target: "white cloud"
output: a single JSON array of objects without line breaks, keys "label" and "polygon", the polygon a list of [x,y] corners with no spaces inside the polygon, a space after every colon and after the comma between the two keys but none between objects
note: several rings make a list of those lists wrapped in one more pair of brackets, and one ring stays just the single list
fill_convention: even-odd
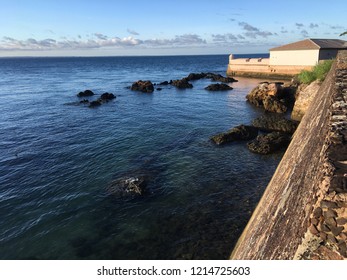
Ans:
[{"label": "white cloud", "polygon": [[50,50],[73,49],[89,49],[105,47],[109,46],[118,47],[134,46],[138,45],[142,42],[132,37],[118,38],[119,37],[109,38],[104,35],[97,33],[93,35],[97,38],[96,39],[82,40],[70,40],[66,38],[59,41],[52,39],[37,40],[32,38],[25,40],[19,40],[9,37],[4,37],[0,42],[0,50],[6,50],[10,51],[15,50]]},{"label": "white cloud", "polygon": [[24,40],[20,40],[5,36],[0,41],[0,50],[5,51],[32,50],[32,51],[41,50],[62,50],[67,49],[71,50],[82,49],[94,49],[106,47],[117,47],[121,48],[138,46],[140,45],[153,47],[168,46],[166,47],[175,46],[194,46],[206,44],[206,40],[202,39],[198,34],[189,34],[177,35],[171,39],[153,39],[141,40],[130,36],[122,38],[116,37],[111,38],[101,33],[95,33],[90,36],[85,36],[90,38],[84,41],[79,34],[78,39],[69,39],[65,37],[58,40],[48,38],[43,40],[38,40],[31,38]]}]

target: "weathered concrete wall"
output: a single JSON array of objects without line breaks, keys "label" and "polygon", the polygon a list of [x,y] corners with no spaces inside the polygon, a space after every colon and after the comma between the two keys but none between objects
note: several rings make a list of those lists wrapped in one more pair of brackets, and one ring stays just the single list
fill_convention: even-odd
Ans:
[{"label": "weathered concrete wall", "polygon": [[[301,122],[294,136],[273,177],[231,255],[231,259],[293,259],[309,227],[314,207],[329,188],[330,181],[333,182],[334,167],[329,161],[328,154],[331,141],[330,137],[331,123],[333,119],[346,120],[345,126],[347,129],[347,116],[332,117],[332,110],[338,91],[345,91],[346,98],[341,106],[347,107],[347,51],[341,51],[336,62],[332,67],[329,73]],[[346,88],[338,86],[336,75],[342,69],[346,69],[346,76],[337,78],[345,82]],[[342,157],[347,154],[346,143],[347,137],[340,139],[339,147]],[[346,172],[338,180],[342,180],[342,187],[346,182]],[[347,163],[347,159],[339,158],[340,166]]]},{"label": "weathered concrete wall", "polygon": [[298,65],[294,66],[290,65],[289,66],[281,65],[270,65],[265,63],[268,59],[264,61],[257,62],[257,59],[252,59],[246,63],[244,59],[234,59],[229,62],[227,70],[227,76],[239,76],[262,77],[287,78],[291,78],[295,75],[299,73],[303,70],[311,70],[313,66]]}]

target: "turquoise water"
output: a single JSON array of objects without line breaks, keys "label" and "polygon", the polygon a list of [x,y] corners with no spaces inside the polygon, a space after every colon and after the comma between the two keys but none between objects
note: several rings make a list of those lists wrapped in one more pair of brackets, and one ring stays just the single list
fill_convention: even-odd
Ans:
[{"label": "turquoise water", "polygon": [[[158,83],[166,80],[182,78],[192,72],[208,71],[224,75],[229,56],[181,56],[175,57],[49,58],[18,58],[0,59],[0,259],[223,259],[227,258],[274,171],[282,155],[262,156],[249,153],[244,142],[218,147],[209,142],[209,137],[241,123],[246,124],[263,112],[245,102],[245,96],[260,80],[240,78],[232,91],[211,93],[202,89],[211,82],[203,79],[193,82],[193,89],[179,90],[170,86],[162,86],[163,90],[148,95],[125,89],[138,79],[149,80]],[[115,198],[107,192],[107,187],[112,180],[141,174],[149,178],[146,195],[140,198],[128,199]],[[116,94],[116,99],[95,109],[80,105],[71,105],[78,100],[76,93],[89,88],[99,95],[107,91]]]}]

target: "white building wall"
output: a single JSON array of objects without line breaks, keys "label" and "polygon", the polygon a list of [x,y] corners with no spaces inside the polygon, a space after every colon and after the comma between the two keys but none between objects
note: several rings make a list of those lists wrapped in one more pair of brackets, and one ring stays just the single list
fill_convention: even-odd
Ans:
[{"label": "white building wall", "polygon": [[317,64],[318,63],[319,55],[319,49],[315,50],[299,50],[277,51],[270,51],[270,65],[280,65],[295,66],[299,65],[306,66],[313,66]]}]

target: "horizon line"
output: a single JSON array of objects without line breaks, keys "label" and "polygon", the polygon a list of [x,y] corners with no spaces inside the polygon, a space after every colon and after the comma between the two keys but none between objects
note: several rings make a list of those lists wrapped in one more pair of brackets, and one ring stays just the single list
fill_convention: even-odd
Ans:
[{"label": "horizon line", "polygon": [[229,55],[231,54],[236,55],[248,55],[265,54],[269,54],[269,52],[255,52],[253,53],[233,53],[211,54],[174,54],[154,55],[156,54],[150,55],[83,55],[77,56],[79,55],[56,55],[48,56],[32,55],[24,56],[26,55],[2,56],[0,54],[0,59],[13,58],[96,58],[117,57],[160,57],[181,56],[208,56]]}]

